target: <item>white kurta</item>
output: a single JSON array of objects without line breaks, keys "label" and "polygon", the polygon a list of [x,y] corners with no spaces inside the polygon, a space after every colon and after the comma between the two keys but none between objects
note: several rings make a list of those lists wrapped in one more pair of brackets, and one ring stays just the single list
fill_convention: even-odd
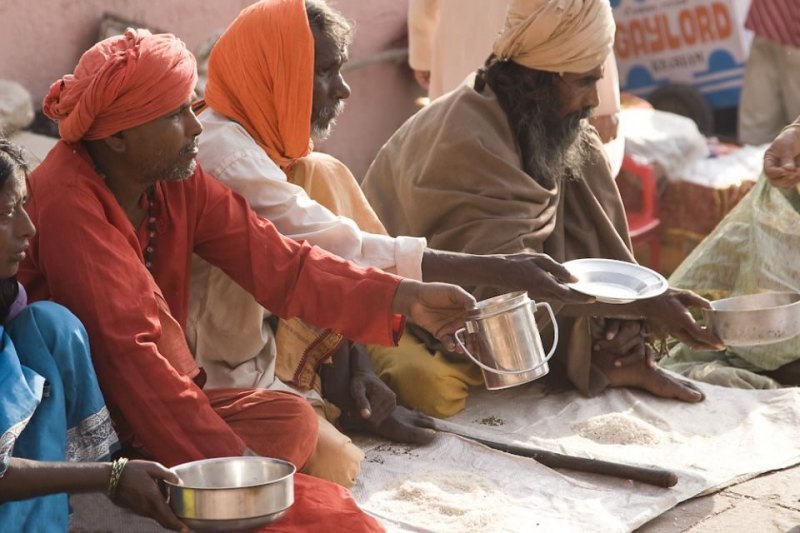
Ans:
[{"label": "white kurta", "polygon": [[[208,173],[243,196],[258,215],[270,220],[281,233],[297,240],[304,240],[360,265],[392,270],[402,276],[421,280],[421,262],[426,243],[426,239],[407,237],[392,237],[362,232],[352,220],[336,215],[310,198],[302,188],[287,181],[286,175],[240,125],[207,108],[199,117],[205,129],[199,138],[199,162]],[[193,262],[190,304],[186,332],[188,342],[200,366],[206,370],[208,388],[234,387],[287,388],[275,376],[275,341],[273,332],[265,320],[269,315],[249,294],[229,280],[226,275],[195,256]]]}]

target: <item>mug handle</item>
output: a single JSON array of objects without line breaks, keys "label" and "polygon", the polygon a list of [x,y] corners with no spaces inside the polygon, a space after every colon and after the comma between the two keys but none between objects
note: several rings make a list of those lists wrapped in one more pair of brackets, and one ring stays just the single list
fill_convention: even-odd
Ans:
[{"label": "mug handle", "polygon": [[551,349],[541,364],[533,368],[537,368],[550,360],[555,353],[559,339],[559,330],[552,307],[546,302],[542,302],[534,304],[534,313],[541,307],[545,307],[548,312],[554,330],[552,346]]},{"label": "mug handle", "polygon": [[539,305],[546,306],[550,315],[554,328],[554,341],[553,346],[548,354],[542,362],[526,369],[520,370],[503,370],[487,366],[477,359],[468,349],[462,336],[466,332],[466,328],[460,328],[454,333],[454,337],[459,345],[467,356],[479,367],[491,373],[502,375],[516,375],[530,372],[539,368],[547,363],[551,359],[555,352],[557,346],[558,336],[558,329],[552,309],[546,302],[534,305],[537,309]]}]

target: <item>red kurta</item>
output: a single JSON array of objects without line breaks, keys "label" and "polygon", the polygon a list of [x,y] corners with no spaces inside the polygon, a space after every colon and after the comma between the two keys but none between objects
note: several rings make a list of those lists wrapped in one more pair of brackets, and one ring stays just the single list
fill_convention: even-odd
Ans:
[{"label": "red kurta", "polygon": [[158,294],[160,290],[179,326],[185,326],[191,253],[197,253],[254,294],[259,302],[281,317],[299,316],[316,325],[335,329],[358,342],[390,344],[397,340],[399,321],[389,310],[400,278],[372,269],[361,269],[318,248],[282,237],[271,223],[254,215],[246,201],[198,169],[192,179],[176,182],[160,182],[155,186],[156,230],[152,277],[143,264],[142,249],[147,246],[146,219],[137,233],[95,168],[83,145],[59,142],[30,178],[28,210],[39,231],[18,274],[32,299],[51,299],[65,305],[81,319],[88,332],[98,378],[123,440],[132,441],[150,456],[168,465],[203,458],[242,454],[246,444],[211,405],[205,393],[191,380],[191,372],[177,364],[185,354],[181,353],[186,347],[182,337],[161,338],[170,329],[159,317]]}]

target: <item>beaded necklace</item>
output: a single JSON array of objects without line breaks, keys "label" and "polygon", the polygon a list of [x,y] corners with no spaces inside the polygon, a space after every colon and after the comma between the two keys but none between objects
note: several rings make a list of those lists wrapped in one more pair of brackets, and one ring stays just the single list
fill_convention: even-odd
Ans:
[{"label": "beaded necklace", "polygon": [[[154,204],[155,190],[155,184],[146,189],[146,195],[148,206],[147,210],[148,238],[148,245],[143,251],[143,258],[145,266],[148,270],[152,270],[154,252],[156,237],[156,221]],[[108,181],[105,175],[94,162],[92,164],[95,171],[103,181]],[[72,153],[77,153],[74,149]]]},{"label": "beaded necklace", "polygon": [[156,221],[154,205],[154,186],[152,186],[147,189],[146,194],[148,205],[147,213],[148,221],[148,236],[149,238],[147,246],[144,250],[143,253],[144,264],[148,270],[152,270],[154,252],[156,237]]}]

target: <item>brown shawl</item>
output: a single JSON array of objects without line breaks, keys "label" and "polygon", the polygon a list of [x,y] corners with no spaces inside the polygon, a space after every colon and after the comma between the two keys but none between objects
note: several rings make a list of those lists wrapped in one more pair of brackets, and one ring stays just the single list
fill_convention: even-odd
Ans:
[{"label": "brown shawl", "polygon": [[[470,81],[455,91],[435,101],[406,122],[383,147],[368,171],[363,186],[368,199],[390,234],[426,237],[431,248],[483,254],[531,251],[547,253],[560,262],[588,256],[633,261],[623,205],[598,138],[592,134],[589,154],[583,167],[582,178],[564,182],[552,189],[546,189],[522,170],[521,154],[506,117],[490,87],[478,94]],[[604,377],[591,369],[590,320],[559,317],[561,340],[559,350],[561,360],[566,362],[569,377],[581,391],[591,395],[607,385]],[[478,289],[475,296],[484,297],[492,293],[485,289]]]}]

